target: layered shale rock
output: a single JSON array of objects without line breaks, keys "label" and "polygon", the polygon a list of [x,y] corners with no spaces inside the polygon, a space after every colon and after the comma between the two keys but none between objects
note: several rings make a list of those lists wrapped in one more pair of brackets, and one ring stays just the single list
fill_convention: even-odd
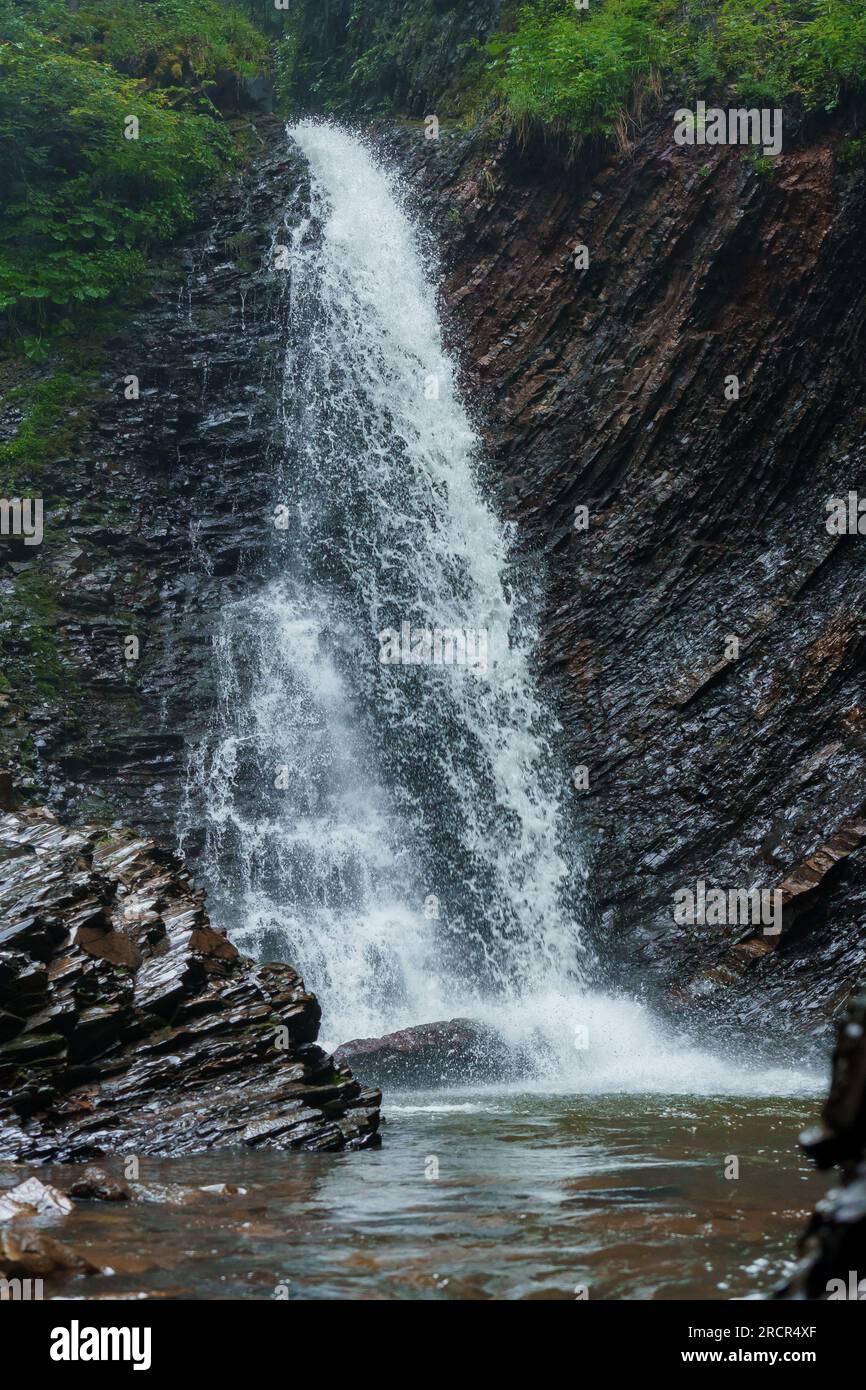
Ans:
[{"label": "layered shale rock", "polygon": [[[845,498],[866,476],[864,368],[866,181],[837,160],[856,121],[850,111],[788,135],[783,154],[767,170],[738,147],[690,148],[673,144],[673,108],[657,113],[621,152],[588,148],[571,161],[553,144],[521,148],[512,138],[443,127],[438,141],[425,140],[423,128],[381,129],[382,145],[400,158],[423,220],[433,227],[446,272],[444,295],[453,338],[485,424],[491,486],[518,527],[530,575],[544,575],[541,661],[548,695],[563,720],[567,765],[587,768],[589,788],[574,793],[575,810],[595,846],[591,876],[598,933],[615,979],[660,987],[672,1007],[753,1026],[786,1051],[785,1035],[822,1037],[856,985],[866,948],[864,652],[866,648],[866,536],[828,533],[828,498]],[[753,933],[746,924],[680,926],[673,917],[674,892],[699,881],[716,888],[781,890],[785,906],[782,934]],[[588,270],[574,255],[579,244],[588,248]]]},{"label": "layered shale rock", "polygon": [[[71,823],[121,820],[167,841],[175,841],[188,743],[198,739],[215,701],[211,652],[215,624],[225,604],[259,580],[274,533],[275,460],[284,446],[279,416],[287,318],[278,305],[289,289],[289,273],[274,270],[273,244],[286,242],[303,207],[304,165],[287,140],[284,120],[266,116],[236,123],[254,157],[214,201],[200,207],[201,225],[177,241],[150,267],[120,328],[94,350],[96,366],[77,381],[68,414],[53,431],[55,439],[71,441],[67,451],[32,480],[45,499],[44,543],[29,548],[12,536],[0,539],[0,768],[11,766],[18,787]],[[20,425],[20,412],[5,365],[0,392],[0,439],[13,439]],[[20,371],[50,377],[49,369],[25,364]],[[137,656],[127,660],[130,636],[137,640]]]},{"label": "layered shale rock", "polygon": [[366,1147],[377,1142],[380,1093],[362,1088],[349,1071],[317,1046],[320,1007],[291,966],[253,964],[209,923],[203,900],[178,861],[151,841],[123,832],[61,826],[48,810],[5,813],[0,827],[0,1158],[22,1161],[82,1161],[109,1152],[174,1155],[234,1144],[280,1149],[330,1150]]},{"label": "layered shale rock", "polygon": [[[443,307],[488,442],[487,484],[520,536],[529,580],[541,587],[544,693],[564,723],[563,768],[586,767],[589,790],[574,790],[574,814],[593,845],[593,912],[612,983],[656,988],[673,1009],[757,1028],[785,1054],[789,1037],[824,1037],[855,986],[866,950],[864,643],[866,639],[866,537],[827,533],[827,498],[845,497],[864,477],[865,180],[836,159],[853,126],[844,110],[787,135],[784,151],[769,170],[737,147],[676,147],[671,109],[655,113],[626,150],[588,149],[569,162],[555,145],[523,147],[491,126],[466,132],[443,119],[440,140],[426,140],[423,122],[379,127],[382,149],[399,158],[422,221],[432,228],[445,272]],[[68,819],[120,819],[162,836],[176,833],[187,747],[200,737],[215,699],[211,653],[215,614],[268,575],[275,471],[286,316],[275,310],[287,280],[273,273],[271,251],[305,215],[305,172],[278,119],[251,122],[252,162],[206,225],[151,271],[147,299],[112,343],[83,438],[46,480],[48,516],[43,546],[2,558],[0,592],[46,595],[42,617],[10,606],[8,688],[0,692],[0,736],[20,784]],[[699,881],[725,889],[780,890],[786,906],[779,936],[741,924],[678,926],[673,894]],[[383,71],[352,84],[361,108],[435,109],[440,74],[405,33]],[[314,100],[314,66],[347,6],[305,6],[305,54],[299,71]],[[455,53],[465,39],[458,6],[430,3],[430,24]],[[478,35],[497,22],[497,5],[477,4]],[[140,400],[124,399],[125,373],[141,377]],[[140,660],[124,660],[125,635],[140,638]],[[53,654],[28,685],[32,651]],[[358,34],[346,39],[347,73],[357,61]],[[576,269],[577,244],[588,248],[589,269]],[[14,410],[5,412],[0,433],[15,431]],[[729,377],[738,377],[739,399],[725,396]]]},{"label": "layered shale rock", "polygon": [[830,1093],[820,1127],[803,1135],[801,1143],[821,1170],[837,1165],[841,1168],[841,1182],[818,1204],[800,1244],[801,1263],[776,1297],[864,1301],[866,1297],[866,994],[853,1000],[838,1031]]}]

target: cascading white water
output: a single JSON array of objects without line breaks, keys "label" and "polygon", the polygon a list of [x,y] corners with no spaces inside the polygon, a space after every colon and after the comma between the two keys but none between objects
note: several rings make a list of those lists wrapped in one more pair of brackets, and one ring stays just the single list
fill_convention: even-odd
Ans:
[{"label": "cascading white water", "polygon": [[[278,577],[227,611],[218,644],[219,700],[212,737],[196,752],[193,780],[206,809],[205,867],[215,912],[241,947],[296,963],[321,1000],[328,1043],[455,1015],[484,1017],[520,1046],[532,1039],[535,1057],[557,1078],[613,1088],[699,1089],[702,1064],[709,1089],[721,1089],[722,1063],[667,1041],[637,1004],[589,992],[592,970],[579,930],[584,868],[570,816],[571,785],[555,749],[557,726],[536,695],[531,584],[509,561],[509,533],[484,498],[478,477],[478,439],[460,397],[453,363],[442,345],[433,283],[394,183],[357,139],[333,125],[304,122],[289,132],[310,164],[311,206],[291,233],[285,306],[290,328],[284,382],[285,453],[275,476],[274,504],[285,508]],[[485,633],[488,660],[474,664],[382,664],[380,633],[408,628]]]}]

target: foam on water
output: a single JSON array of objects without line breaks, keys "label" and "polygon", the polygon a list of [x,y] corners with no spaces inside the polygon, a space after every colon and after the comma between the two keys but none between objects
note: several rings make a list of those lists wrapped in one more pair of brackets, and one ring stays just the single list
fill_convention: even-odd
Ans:
[{"label": "foam on water", "polygon": [[[783,1091],[796,1083],[784,1073],[745,1074],[665,1032],[635,1001],[590,992],[595,965],[581,938],[585,869],[570,805],[574,794],[557,750],[558,727],[537,696],[533,584],[510,557],[510,536],[479,483],[479,440],[459,392],[455,366],[442,343],[433,277],[394,182],[358,139],[331,124],[304,122],[289,132],[310,166],[310,200],[284,235],[291,253],[284,307],[288,322],[283,398],[284,449],[274,472],[274,502],[288,506],[288,530],[274,538],[274,566],[255,595],[228,608],[217,645],[219,697],[214,726],[191,762],[193,797],[203,804],[207,837],[205,864],[215,915],[244,949],[294,962],[322,1001],[324,1038],[330,1044],[426,1021],[468,1015],[491,1022],[520,1050],[534,1051],[541,1081],[596,1090]],[[490,649],[486,667],[381,664],[379,632],[411,626],[488,632]]]},{"label": "foam on water", "polygon": [[734,1041],[729,1055],[707,1051],[685,1030],[679,1030],[658,1018],[649,1008],[630,997],[616,996],[587,989],[578,994],[552,989],[500,1010],[488,1001],[476,1015],[502,1032],[518,1056],[528,1052],[537,1062],[537,1073],[528,1088],[546,1091],[564,1086],[584,1094],[647,1093],[706,1096],[725,1095],[790,1097],[815,1095],[825,1089],[828,1077],[812,1069],[766,1065],[761,1059],[761,1047],[756,1045],[751,1056],[744,1055],[741,1040]]}]

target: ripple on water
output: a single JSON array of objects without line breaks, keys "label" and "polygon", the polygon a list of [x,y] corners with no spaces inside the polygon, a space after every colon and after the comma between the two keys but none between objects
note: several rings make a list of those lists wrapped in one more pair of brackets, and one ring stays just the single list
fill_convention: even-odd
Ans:
[{"label": "ripple on water", "polygon": [[[797,1150],[796,1135],[817,1116],[817,1103],[792,1099],[543,1095],[405,1093],[388,1106],[381,1151],[346,1155],[222,1153],[175,1161],[141,1160],[141,1179],[150,1191],[185,1191],[185,1200],[83,1205],[51,1231],[116,1273],[62,1286],[64,1295],[191,1296],[202,1298],[573,1299],[578,1285],[587,1284],[592,1299],[736,1298],[766,1291],[784,1275],[805,1216],[828,1186]],[[66,1188],[77,1169],[66,1166],[43,1175]],[[0,1169],[0,1187],[20,1181],[20,1169]],[[724,1177],[732,1155],[739,1161],[738,1179]],[[227,1196],[200,1190],[213,1184],[227,1184]]]}]

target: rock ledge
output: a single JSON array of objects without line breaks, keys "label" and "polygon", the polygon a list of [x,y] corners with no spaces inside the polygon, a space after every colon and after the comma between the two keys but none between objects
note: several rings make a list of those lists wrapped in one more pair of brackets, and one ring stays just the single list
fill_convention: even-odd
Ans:
[{"label": "rock ledge", "polygon": [[333,1150],[377,1144],[381,1093],[361,1087],[349,1070],[317,1046],[320,1006],[290,965],[256,965],[209,923],[202,893],[194,888],[180,861],[152,841],[123,831],[64,827],[45,808],[0,814],[0,1159],[19,1161],[83,1161],[112,1151],[167,1156],[238,1144],[279,1149]]}]

